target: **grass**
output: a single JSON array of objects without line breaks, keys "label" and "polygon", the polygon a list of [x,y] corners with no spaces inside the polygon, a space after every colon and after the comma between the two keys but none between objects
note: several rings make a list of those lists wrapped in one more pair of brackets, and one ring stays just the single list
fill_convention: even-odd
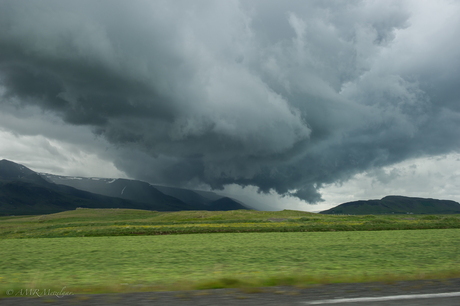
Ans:
[{"label": "grass", "polygon": [[245,210],[221,212],[199,211],[163,212],[123,209],[79,209],[49,215],[0,217],[0,297],[10,289],[16,290],[33,288],[70,291],[76,293],[121,292],[128,291],[225,288],[230,287],[254,288],[260,286],[317,284],[339,282],[385,281],[412,279],[460,277],[460,215],[392,215],[366,216],[324,215],[288,210],[276,212],[250,211]]},{"label": "grass", "polygon": [[337,282],[413,279],[432,277],[460,277],[460,229],[440,230],[417,230],[395,231],[256,233],[239,234],[235,233],[205,235],[201,234],[127,237],[85,237],[21,239],[0,239],[0,295],[4,295],[7,289],[34,288],[61,290],[65,286],[65,290],[75,293],[86,293],[153,290],[204,289],[230,287],[248,287],[282,285],[302,285]]},{"label": "grass", "polygon": [[153,235],[205,233],[271,232],[307,232],[330,231],[362,231],[385,230],[434,229],[460,228],[460,215],[374,215],[357,216],[323,215],[287,210],[276,212],[250,211],[244,210],[220,212],[200,211],[161,212],[125,209],[81,209],[53,214],[37,216],[0,217],[0,238],[40,238],[63,237],[89,237]]}]

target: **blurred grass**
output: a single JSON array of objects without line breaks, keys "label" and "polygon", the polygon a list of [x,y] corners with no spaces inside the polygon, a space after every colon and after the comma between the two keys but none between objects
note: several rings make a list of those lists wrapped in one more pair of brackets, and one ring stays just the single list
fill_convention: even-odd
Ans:
[{"label": "blurred grass", "polygon": [[7,289],[63,289],[76,293],[118,292],[155,290],[202,289],[237,287],[251,288],[259,286],[292,285],[306,286],[313,284],[340,282],[387,281],[411,279],[460,277],[460,229],[337,232],[214,234],[125,237],[87,237],[20,239],[0,239],[0,295],[4,295]]},{"label": "blurred grass", "polygon": [[[242,288],[283,285],[304,285],[338,282],[386,281],[412,279],[460,277],[460,215],[370,215],[364,216],[324,215],[288,210],[274,212],[252,211],[197,211],[163,212],[123,209],[79,209],[49,215],[0,217],[0,296],[5,295],[6,290],[40,288],[71,291],[75,293],[120,292],[155,290],[204,289],[235,287]],[[191,234],[162,236],[166,234]]]}]

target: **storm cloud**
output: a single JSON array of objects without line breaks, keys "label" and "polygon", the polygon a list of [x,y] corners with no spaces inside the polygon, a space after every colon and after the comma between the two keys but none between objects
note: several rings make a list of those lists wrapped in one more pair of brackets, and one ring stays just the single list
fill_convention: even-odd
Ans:
[{"label": "storm cloud", "polygon": [[[13,116],[20,110],[55,117],[70,126],[90,128],[94,134],[116,147],[110,155],[116,167],[131,177],[159,184],[178,186],[206,185],[219,190],[226,185],[255,186],[261,191],[294,196],[311,203],[321,202],[320,189],[326,184],[346,181],[357,173],[390,165],[412,158],[458,152],[460,148],[460,87],[458,83],[460,79],[460,1],[128,1],[1,1],[0,7],[0,110]],[[51,137],[49,131],[37,129],[36,133]],[[0,122],[6,128],[15,129]]]}]

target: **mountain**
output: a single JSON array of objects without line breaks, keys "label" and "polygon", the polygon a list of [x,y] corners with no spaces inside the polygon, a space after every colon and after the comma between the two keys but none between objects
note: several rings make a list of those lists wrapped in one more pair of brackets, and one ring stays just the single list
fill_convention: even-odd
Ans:
[{"label": "mountain", "polygon": [[228,197],[223,197],[223,198],[213,201],[209,203],[209,209],[207,210],[216,211],[225,211],[232,210],[247,209],[247,208],[234,200]]},{"label": "mountain", "polygon": [[14,180],[23,179],[29,176],[33,176],[36,173],[26,167],[4,159],[0,161],[0,180]]},{"label": "mountain", "polygon": [[162,186],[154,185],[156,188],[165,194],[172,196],[192,205],[203,205],[207,207],[209,206],[211,202],[212,202],[220,199],[224,197],[211,192],[201,191],[197,191],[179,188]]},{"label": "mountain", "polygon": [[[235,207],[241,207],[236,209],[247,209],[269,211],[279,211],[280,209],[271,206],[265,203],[260,203],[253,198],[247,196],[241,195],[237,195],[238,199],[233,198],[229,195],[214,193],[216,192],[197,190],[191,190],[179,188],[161,186],[157,185],[152,185],[157,189],[166,194],[177,198],[187,203],[197,203],[206,205],[208,210],[214,210],[211,208],[209,208],[212,202],[216,201],[223,198],[230,198],[234,202],[236,202]],[[236,205],[240,203],[240,206]]]},{"label": "mountain", "polygon": [[[98,194],[125,199],[156,206],[156,210],[169,210],[173,211],[182,210],[217,210],[216,207],[220,207],[220,210],[249,209],[244,204],[230,198],[221,202],[215,202],[225,198],[212,192],[188,190],[180,188],[152,185],[142,181],[123,179],[93,178],[63,176],[41,173],[42,176],[47,180],[54,183],[73,187],[79,189]],[[224,201],[228,204],[223,205]]]},{"label": "mountain", "polygon": [[43,173],[37,173],[22,165],[6,160],[0,160],[0,215],[17,214],[42,214],[74,209],[78,207],[95,208],[127,208],[164,211],[199,210],[220,210],[249,209],[243,205],[232,199],[223,197],[211,192],[196,192],[192,190],[152,185],[142,181],[123,179],[92,178],[61,176]]},{"label": "mountain", "polygon": [[344,203],[328,210],[319,212],[322,214],[350,214],[355,215],[378,214],[405,214],[409,213],[418,214],[453,214],[460,213],[460,204],[454,201],[446,200],[441,200],[426,198],[421,198],[398,196],[387,196],[379,200],[357,201]]},{"label": "mountain", "polygon": [[60,176],[43,173],[41,175],[48,180],[54,183],[68,186],[89,192],[106,196],[115,197],[147,204],[155,208],[153,210],[164,211],[195,210],[204,210],[207,208],[203,205],[191,205],[184,202],[179,199],[172,197],[161,192],[151,185],[145,182],[135,180],[121,179],[93,178],[76,177]]},{"label": "mountain", "polygon": [[200,205],[205,206],[206,210],[213,211],[223,211],[244,209],[248,209],[248,207],[242,203],[236,200],[229,197],[224,197],[212,192],[204,191],[197,191],[172,187],[158,186],[155,185],[155,187],[164,193],[175,197],[187,203],[195,205]]},{"label": "mountain", "polygon": [[76,209],[77,207],[92,208],[129,208],[150,210],[153,208],[147,204],[112,197],[108,197],[76,189],[72,187],[51,183],[40,176],[40,175],[26,167],[6,160],[0,160],[0,215],[44,214]]}]

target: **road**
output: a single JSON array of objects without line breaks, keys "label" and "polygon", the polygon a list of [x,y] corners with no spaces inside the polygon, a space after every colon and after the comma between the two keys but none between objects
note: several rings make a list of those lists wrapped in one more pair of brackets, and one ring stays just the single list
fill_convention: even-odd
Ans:
[{"label": "road", "polygon": [[336,284],[316,286],[307,288],[285,287],[270,287],[254,290],[224,289],[196,291],[162,292],[125,293],[115,294],[75,295],[70,292],[66,296],[58,297],[51,295],[43,296],[43,291],[36,293],[42,297],[19,297],[18,292],[9,292],[13,297],[0,299],[0,305],[10,306],[23,305],[33,306],[44,305],[62,306],[73,305],[77,306],[82,305],[125,305],[142,306],[147,305],[162,306],[173,305],[182,306],[235,305],[242,306],[267,305],[271,306],[286,305],[306,306],[310,305],[359,306],[369,305],[378,306],[396,305],[413,306],[435,305],[440,306],[460,306],[460,279],[451,279],[449,280],[434,280],[398,282],[390,284],[377,283],[355,284]]}]

